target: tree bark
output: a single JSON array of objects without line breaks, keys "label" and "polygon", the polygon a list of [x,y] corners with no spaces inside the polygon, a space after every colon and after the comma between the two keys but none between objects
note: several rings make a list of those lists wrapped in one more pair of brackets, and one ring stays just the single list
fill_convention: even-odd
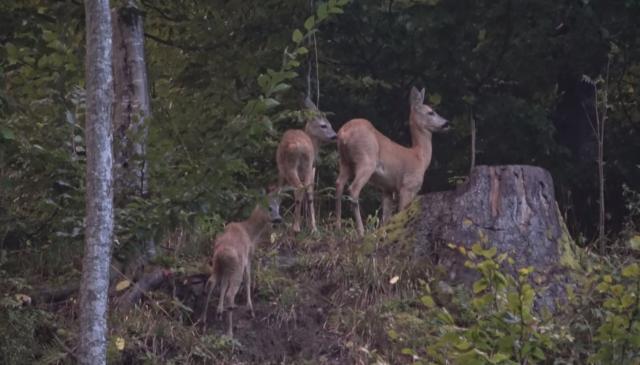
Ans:
[{"label": "tree bark", "polygon": [[[148,164],[146,158],[146,154],[148,131],[147,125],[151,112],[144,48],[143,12],[137,8],[133,1],[128,1],[126,6],[112,10],[112,22],[114,34],[114,49],[113,58],[114,88],[115,98],[113,120],[115,138],[114,149],[115,200],[116,206],[121,207],[131,200],[132,196],[144,197],[148,195]],[[156,245],[151,237],[144,244],[143,255],[132,262],[139,262],[143,264],[156,255]],[[136,263],[131,271],[140,269]]]},{"label": "tree bark", "polygon": [[111,19],[108,0],[85,0],[86,22],[86,46],[87,50],[86,63],[86,119],[85,132],[87,165],[86,170],[86,200],[85,247],[80,295],[80,337],[78,361],[82,364],[106,364],[108,293],[113,227],[112,131],[111,126],[112,96],[112,40]]},{"label": "tree bark", "polygon": [[146,157],[146,147],[148,131],[146,123],[151,112],[148,90],[148,83],[144,51],[143,13],[131,1],[125,6],[112,11],[114,38],[114,46],[113,61],[115,98],[113,123],[115,136],[114,154],[115,160],[115,184],[116,202],[125,200],[132,195],[145,196],[148,192],[148,179]]},{"label": "tree bark", "polygon": [[[564,300],[564,287],[567,282],[567,268],[580,268],[579,253],[564,224],[555,200],[552,178],[546,170],[535,166],[507,165],[503,166],[478,166],[473,169],[468,181],[453,191],[436,192],[424,195],[404,212],[395,216],[377,237],[386,237],[384,242],[377,241],[365,242],[364,253],[374,251],[381,257],[394,256],[398,267],[404,265],[422,272],[425,266],[434,267],[446,283],[470,285],[479,278],[477,273],[465,266],[466,257],[460,253],[457,247],[463,246],[468,252],[476,242],[486,247],[497,247],[498,254],[507,253],[515,262],[512,268],[534,267],[533,284],[547,289],[538,291],[536,303],[551,309],[555,307],[555,300]],[[449,248],[450,244],[456,245],[456,249]]]},{"label": "tree bark", "polygon": [[534,280],[536,284],[546,286],[548,290],[538,298],[538,303],[552,308],[555,300],[563,296],[566,268],[577,268],[576,248],[560,215],[555,198],[552,177],[546,170],[533,166],[509,165],[505,166],[478,166],[472,172],[469,181],[456,190],[429,194],[423,196],[421,216],[415,232],[416,241],[415,252],[416,257],[435,259],[437,264],[447,268],[448,278],[454,282],[459,281],[471,284],[476,278],[464,265],[465,257],[445,246],[449,242],[469,248],[479,242],[484,245],[497,247],[499,253],[507,253],[515,262],[516,269],[531,266],[535,269]]}]

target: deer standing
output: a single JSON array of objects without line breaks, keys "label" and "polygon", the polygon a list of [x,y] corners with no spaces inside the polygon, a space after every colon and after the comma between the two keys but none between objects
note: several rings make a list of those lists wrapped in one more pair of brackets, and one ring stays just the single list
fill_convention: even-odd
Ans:
[{"label": "deer standing", "polygon": [[307,96],[304,101],[305,112],[312,116],[307,120],[304,130],[296,129],[286,130],[277,148],[276,158],[279,174],[279,188],[287,185],[294,188],[294,197],[295,201],[293,231],[300,232],[301,211],[303,200],[307,204],[310,214],[310,224],[313,232],[317,231],[313,202],[315,163],[321,145],[336,139],[336,134],[331,125],[324,115]]},{"label": "deer standing", "polygon": [[282,221],[279,212],[279,200],[274,188],[268,195],[268,207],[264,208],[261,204],[257,205],[248,219],[240,222],[233,222],[228,224],[223,232],[215,239],[214,252],[208,262],[210,276],[207,282],[208,290],[203,317],[205,326],[210,297],[215,286],[220,282],[220,295],[217,310],[219,317],[225,310],[227,314],[228,336],[233,337],[232,311],[235,307],[235,297],[244,278],[246,293],[246,304],[254,318],[255,316],[251,299],[251,257],[258,242],[261,238],[263,233],[271,223],[278,223]]},{"label": "deer standing", "polygon": [[357,229],[360,236],[365,235],[358,201],[361,190],[368,181],[381,190],[383,195],[382,204],[382,222],[386,223],[392,212],[392,206],[397,198],[398,209],[403,210],[415,197],[422,185],[425,172],[430,164],[432,156],[432,132],[448,130],[448,121],[439,115],[430,106],[424,105],[425,89],[420,92],[413,86],[410,93],[410,126],[412,146],[408,148],[395,143],[377,130],[367,119],[352,119],[338,130],[339,174],[336,184],[336,211],[337,227],[341,228],[341,207],[344,184],[350,179],[354,178],[349,187]]}]

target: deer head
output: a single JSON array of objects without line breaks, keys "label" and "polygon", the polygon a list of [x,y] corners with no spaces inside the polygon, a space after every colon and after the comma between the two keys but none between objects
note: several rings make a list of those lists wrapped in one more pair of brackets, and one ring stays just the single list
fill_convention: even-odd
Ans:
[{"label": "deer head", "polygon": [[304,100],[303,105],[307,112],[311,117],[307,121],[305,128],[306,133],[313,138],[322,143],[327,143],[336,140],[337,136],[331,125],[325,116],[307,96]]},{"label": "deer head", "polygon": [[425,92],[424,88],[420,91],[413,87],[410,94],[411,114],[411,123],[413,123],[420,129],[424,131],[434,132],[445,131],[449,130],[448,120],[445,119],[438,114],[428,105],[424,104]]},{"label": "deer head", "polygon": [[267,208],[271,222],[275,224],[276,223],[282,223],[282,218],[279,211],[280,205],[280,199],[278,190],[277,186],[269,186],[267,190],[267,194],[268,202]]}]

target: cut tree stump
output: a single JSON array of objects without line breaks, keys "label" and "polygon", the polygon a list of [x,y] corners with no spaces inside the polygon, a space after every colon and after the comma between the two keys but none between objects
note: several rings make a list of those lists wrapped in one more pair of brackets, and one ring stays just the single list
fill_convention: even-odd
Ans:
[{"label": "cut tree stump", "polygon": [[561,216],[555,198],[552,177],[547,171],[539,167],[519,165],[499,166],[477,166],[472,172],[467,182],[459,186],[456,190],[432,193],[420,197],[404,212],[398,214],[370,240],[365,252],[405,257],[412,267],[434,267],[445,276],[448,283],[470,285],[478,278],[477,273],[465,267],[466,257],[457,250],[451,248],[450,244],[470,250],[474,244],[479,243],[485,247],[496,246],[498,253],[507,253],[514,261],[514,269],[533,266],[532,284],[544,288],[535,303],[554,309],[556,300],[563,300],[568,269],[579,269],[579,252],[569,234]]}]

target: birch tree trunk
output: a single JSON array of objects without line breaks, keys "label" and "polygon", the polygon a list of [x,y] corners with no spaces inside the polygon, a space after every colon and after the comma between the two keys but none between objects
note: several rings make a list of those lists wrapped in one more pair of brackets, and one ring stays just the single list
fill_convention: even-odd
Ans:
[{"label": "birch tree trunk", "polygon": [[108,0],[85,0],[86,22],[86,120],[85,131],[87,164],[86,171],[86,200],[85,247],[80,295],[80,337],[78,361],[82,364],[106,364],[108,291],[113,227],[112,135],[111,119],[112,105],[112,38],[111,19]]}]

